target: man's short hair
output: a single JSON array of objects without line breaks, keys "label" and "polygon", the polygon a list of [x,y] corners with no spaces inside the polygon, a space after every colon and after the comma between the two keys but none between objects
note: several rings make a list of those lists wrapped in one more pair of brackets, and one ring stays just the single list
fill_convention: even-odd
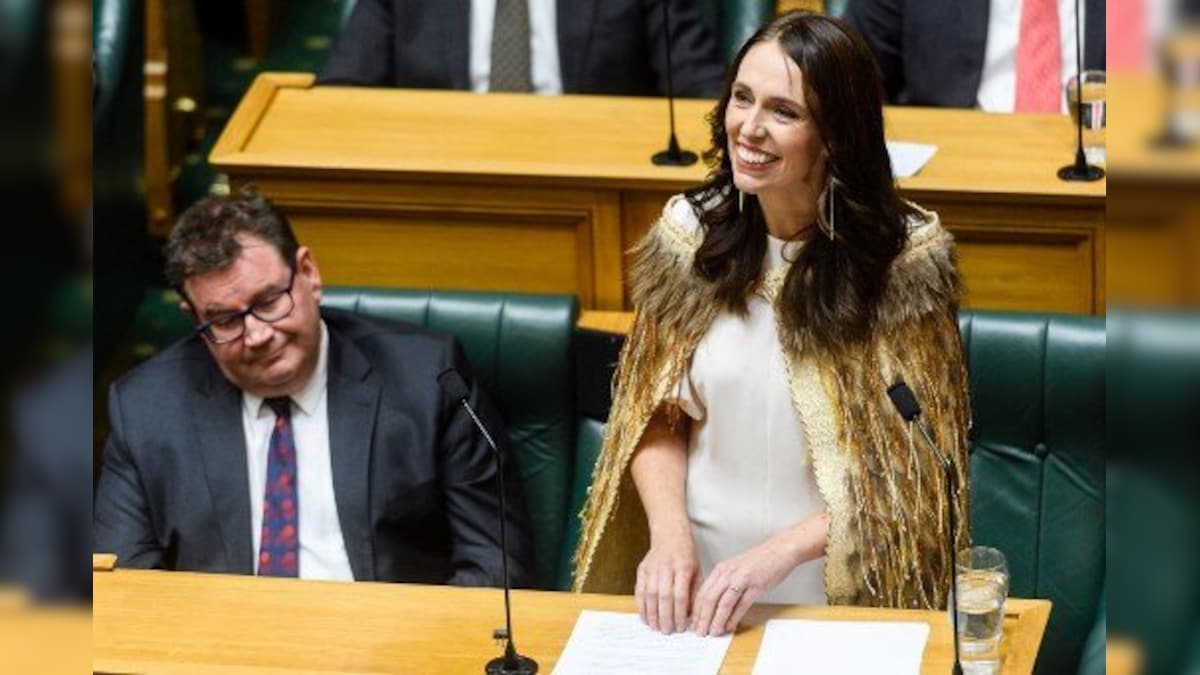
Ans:
[{"label": "man's short hair", "polygon": [[299,246],[289,222],[284,214],[275,208],[270,200],[258,195],[252,188],[244,188],[237,196],[209,196],[194,204],[180,215],[164,246],[165,274],[168,284],[182,292],[184,281],[192,276],[226,268],[232,264],[243,248],[236,237],[245,233],[259,237],[275,248],[289,266],[294,266],[296,253]]}]

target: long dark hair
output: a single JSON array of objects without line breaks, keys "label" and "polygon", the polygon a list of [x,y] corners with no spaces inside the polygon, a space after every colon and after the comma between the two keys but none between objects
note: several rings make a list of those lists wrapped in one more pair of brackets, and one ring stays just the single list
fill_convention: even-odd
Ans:
[{"label": "long dark hair", "polygon": [[739,67],[747,52],[757,44],[776,40],[802,72],[805,100],[828,153],[827,169],[830,182],[837,186],[830,206],[828,184],[818,200],[818,217],[825,229],[830,208],[835,209],[836,239],[830,240],[822,231],[813,232],[789,271],[782,292],[780,308],[785,325],[794,329],[802,327],[835,345],[862,339],[868,332],[892,262],[903,249],[907,237],[906,220],[915,210],[898,195],[885,145],[882,110],[883,90],[875,60],[864,41],[844,21],[804,11],[783,14],[756,32],[738,52],[728,72],[720,101],[708,117],[713,145],[703,155],[712,169],[705,184],[685,193],[699,217],[705,236],[692,264],[695,272],[716,285],[717,299],[733,312],[745,313],[747,296],[759,281],[766,248],[766,224],[756,197],[745,195],[744,208],[740,210],[727,145],[725,114]]}]

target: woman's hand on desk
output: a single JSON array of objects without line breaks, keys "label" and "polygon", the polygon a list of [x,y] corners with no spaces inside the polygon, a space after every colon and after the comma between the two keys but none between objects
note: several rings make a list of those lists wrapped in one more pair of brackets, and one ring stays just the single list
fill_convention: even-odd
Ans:
[{"label": "woman's hand on desk", "polygon": [[777,586],[797,565],[788,545],[783,544],[779,535],[718,564],[705,580],[696,595],[693,611],[693,630],[698,636],[721,635],[733,630],[758,597]]},{"label": "woman's hand on desk", "polygon": [[823,555],[828,529],[828,519],[826,513],[818,513],[779,533],[762,543],[716,565],[701,586],[695,597],[692,629],[698,636],[721,635],[733,631],[749,609],[759,597],[778,586],[798,565]]},{"label": "woman's hand on desk", "polygon": [[639,613],[643,621],[654,630],[669,634],[686,630],[693,596],[700,582],[699,563],[690,531],[684,526],[681,531],[652,537],[651,547],[637,569],[635,597]]}]

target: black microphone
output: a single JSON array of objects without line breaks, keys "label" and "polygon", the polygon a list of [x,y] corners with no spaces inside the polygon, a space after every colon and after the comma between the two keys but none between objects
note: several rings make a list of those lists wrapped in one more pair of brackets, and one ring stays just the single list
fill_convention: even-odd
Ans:
[{"label": "black microphone", "polygon": [[452,399],[460,402],[493,452],[497,467],[497,489],[499,496],[500,518],[500,529],[506,624],[503,634],[498,629],[493,636],[506,641],[505,655],[491,660],[485,665],[485,674],[490,675],[533,675],[539,671],[537,662],[518,653],[514,644],[511,617],[510,590],[511,586],[508,567],[508,551],[506,529],[507,512],[505,494],[504,463],[503,458],[494,440],[469,403],[470,389],[458,371],[451,366],[438,375],[438,380],[444,392]]},{"label": "black microphone", "polygon": [[1065,181],[1075,181],[1092,182],[1100,179],[1105,175],[1105,171],[1100,167],[1088,164],[1084,153],[1082,136],[1084,111],[1083,92],[1082,42],[1080,20],[1080,0],[1076,0],[1074,8],[1076,47],[1076,106],[1077,146],[1075,159],[1072,164],[1061,167],[1057,173],[1058,178]]},{"label": "black microphone", "polygon": [[671,30],[670,25],[669,0],[662,0],[664,19],[664,27],[666,62],[666,73],[667,95],[669,103],[669,121],[670,135],[667,149],[652,155],[652,161],[655,165],[678,166],[687,166],[696,162],[698,158],[696,153],[681,149],[676,136],[673,85],[673,71],[671,59],[672,45]]},{"label": "black microphone", "polygon": [[958,596],[957,553],[957,535],[954,494],[954,470],[948,456],[935,443],[931,431],[921,415],[921,410],[915,394],[903,380],[899,380],[887,390],[887,394],[900,415],[907,421],[915,424],[943,469],[949,509],[951,580],[951,594],[950,603],[955,657],[952,675],[959,675],[963,674],[959,651],[959,614],[957,600]]}]

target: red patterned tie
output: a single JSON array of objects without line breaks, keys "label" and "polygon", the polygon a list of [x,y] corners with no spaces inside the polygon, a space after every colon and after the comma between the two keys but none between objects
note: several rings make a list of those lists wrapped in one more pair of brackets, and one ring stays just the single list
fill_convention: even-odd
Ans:
[{"label": "red patterned tie", "polygon": [[299,535],[296,451],[290,417],[290,400],[286,398],[277,398],[264,401],[277,414],[269,445],[267,475],[263,501],[263,514],[259,553],[258,574],[262,576],[298,577]]},{"label": "red patterned tie", "polygon": [[1021,16],[1016,68],[1017,78],[1015,112],[1057,112],[1061,111],[1060,100],[1061,55],[1059,18],[1057,11],[1056,0],[1023,0],[1021,4]]}]

